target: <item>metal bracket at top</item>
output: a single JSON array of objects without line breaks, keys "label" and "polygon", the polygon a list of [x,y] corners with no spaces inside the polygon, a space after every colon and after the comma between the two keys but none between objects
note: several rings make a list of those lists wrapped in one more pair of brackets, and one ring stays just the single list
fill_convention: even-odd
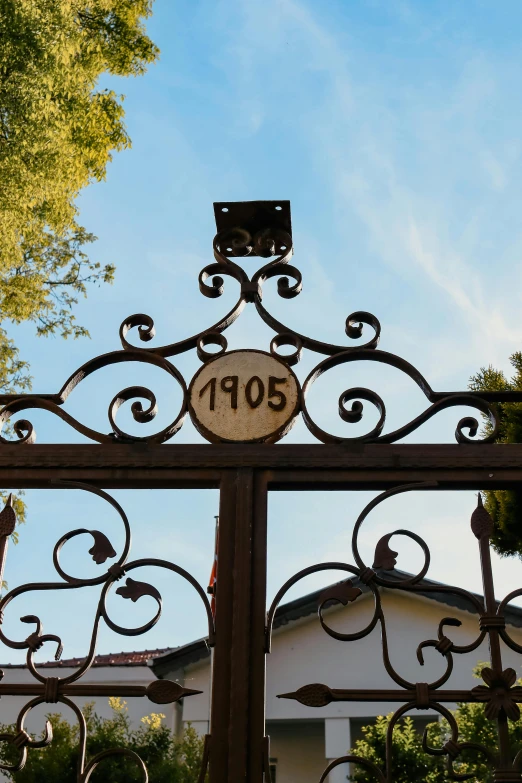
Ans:
[{"label": "metal bracket at top", "polygon": [[[239,228],[247,231],[252,237],[260,232],[268,229],[275,230],[281,230],[292,236],[290,204],[289,200],[271,201],[218,202],[214,202],[214,209],[217,233]],[[259,255],[254,250],[250,255]]]}]

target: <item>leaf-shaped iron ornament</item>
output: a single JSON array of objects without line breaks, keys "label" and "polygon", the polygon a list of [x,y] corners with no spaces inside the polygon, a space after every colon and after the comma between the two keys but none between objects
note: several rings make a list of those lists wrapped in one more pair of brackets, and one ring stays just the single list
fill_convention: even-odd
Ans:
[{"label": "leaf-shaped iron ornament", "polygon": [[150,701],[156,704],[166,704],[173,703],[186,696],[201,694],[203,691],[188,689],[170,680],[154,680],[147,687],[146,694]]},{"label": "leaf-shaped iron ornament", "polygon": [[478,495],[477,508],[473,511],[470,522],[472,531],[478,540],[484,537],[489,538],[492,534],[494,530],[494,523],[488,511],[484,508],[480,492]]},{"label": "leaf-shaped iron ornament", "polygon": [[387,571],[393,570],[397,561],[398,552],[392,550],[389,545],[390,538],[392,537],[393,533],[386,535],[379,540],[376,546],[373,565],[373,569],[381,569]]},{"label": "leaf-shaped iron ornament", "polygon": [[116,557],[116,552],[107,536],[101,532],[96,530],[89,531],[94,540],[94,544],[89,551],[92,556],[93,561],[98,564],[102,564],[106,562],[107,559]]},{"label": "leaf-shaped iron ornament", "polygon": [[352,580],[345,580],[324,590],[319,597],[318,602],[318,606],[321,607],[328,602],[331,601],[339,602],[345,606],[350,602],[355,601],[362,593],[361,589],[354,587]]},{"label": "leaf-shaped iron ornament", "polygon": [[10,494],[6,504],[2,511],[0,513],[0,538],[10,536],[14,532],[16,525],[16,515],[12,505],[13,501],[13,496]]},{"label": "leaf-shaped iron ornament", "polygon": [[296,692],[281,694],[277,696],[279,698],[292,699],[297,701],[305,706],[316,708],[327,706],[333,699],[332,691],[328,686],[318,683],[312,683],[299,688]]},{"label": "leaf-shaped iron ornament", "polygon": [[158,590],[153,586],[147,583],[134,580],[130,577],[126,579],[125,586],[121,587],[116,590],[116,593],[127,599],[131,599],[134,603],[141,597],[145,595],[149,595],[156,599],[160,604],[162,601],[162,597]]}]

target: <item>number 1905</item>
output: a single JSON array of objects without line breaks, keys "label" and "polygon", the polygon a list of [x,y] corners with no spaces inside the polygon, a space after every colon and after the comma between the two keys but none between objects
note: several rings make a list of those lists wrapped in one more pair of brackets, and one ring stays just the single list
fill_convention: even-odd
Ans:
[{"label": "number 1905", "polygon": [[[282,411],[287,403],[287,396],[276,386],[288,383],[286,378],[281,378],[269,375],[266,399],[268,407],[275,411]],[[244,389],[244,396],[247,404],[253,409],[261,405],[265,398],[265,385],[259,376],[254,375],[247,382]],[[230,406],[233,410],[238,408],[239,384],[239,376],[231,375],[222,378],[219,384],[221,391],[230,396]],[[218,379],[213,376],[198,393],[201,399],[209,389],[209,409],[215,411],[215,407]]]}]

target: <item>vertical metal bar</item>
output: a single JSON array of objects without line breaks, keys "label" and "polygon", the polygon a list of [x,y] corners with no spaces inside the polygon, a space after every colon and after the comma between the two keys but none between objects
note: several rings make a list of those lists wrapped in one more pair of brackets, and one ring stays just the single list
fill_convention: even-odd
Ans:
[{"label": "vertical metal bar", "polygon": [[220,504],[219,508],[220,526],[220,533],[218,545],[218,576],[216,586],[216,624],[215,645],[212,658],[213,669],[212,676],[211,715],[209,751],[209,775],[210,783],[228,783],[229,724],[230,702],[232,627],[232,603],[234,588],[234,551],[236,492],[235,471],[224,471],[220,485]]},{"label": "vertical metal bar", "polygon": [[266,665],[265,640],[266,608],[267,538],[267,508],[268,502],[267,477],[265,472],[256,471],[254,478],[253,518],[252,579],[250,653],[250,676],[251,680],[250,699],[250,727],[248,781],[262,782],[265,769],[266,746],[265,741],[265,695]]},{"label": "vertical metal bar", "polygon": [[[496,604],[491,559],[489,535],[483,535],[479,540],[479,546],[486,613],[493,617],[496,613]],[[497,727],[499,740],[500,762],[500,768],[505,770],[511,767],[511,758],[508,719],[505,713],[502,709],[497,719]],[[488,628],[489,645],[492,669],[496,672],[502,674],[502,658],[498,631],[494,628]]]},{"label": "vertical metal bar", "polygon": [[2,535],[0,537],[0,590],[1,592],[4,575],[7,554],[8,544],[8,536]]},{"label": "vertical metal bar", "polygon": [[238,783],[246,780],[248,757],[249,677],[251,581],[252,559],[253,484],[253,469],[243,468],[237,471],[237,486],[234,573],[234,589],[232,609],[233,615],[232,644],[230,652],[231,660],[231,686],[229,740],[229,783]]},{"label": "vertical metal bar", "polygon": [[221,484],[219,520],[218,567],[216,590],[216,641],[213,660],[210,755],[210,783],[262,783],[264,762],[265,666],[264,638],[266,603],[266,543],[267,487],[264,473],[256,473],[250,468],[240,468],[236,471],[225,472]]},{"label": "vertical metal bar", "polygon": [[264,763],[264,722],[265,676],[264,634],[266,605],[266,540],[267,494],[266,481],[263,473],[256,474],[251,468],[239,468],[235,473],[233,482],[229,473],[221,484],[220,519],[220,532],[218,550],[218,571],[216,591],[216,643],[214,655],[210,757],[210,783],[262,783]]},{"label": "vertical metal bar", "polygon": [[[496,602],[495,598],[491,559],[489,536],[483,535],[479,540],[479,549],[480,553],[483,587],[486,611],[489,616],[494,616],[496,613]],[[488,629],[491,662],[492,668],[502,672],[502,661],[498,631],[492,627]]]},{"label": "vertical metal bar", "polygon": [[[495,597],[490,547],[490,538],[493,531],[493,523],[488,513],[483,507],[481,495],[479,494],[477,508],[472,516],[471,527],[479,542],[479,547],[484,597],[486,613],[489,617],[495,616],[497,609]],[[507,770],[511,768],[511,758],[508,719],[506,713],[502,709],[497,719],[497,726],[499,742],[499,750],[500,770]],[[488,636],[492,669],[500,676],[502,672],[502,658],[499,634],[496,628],[488,627]]]}]

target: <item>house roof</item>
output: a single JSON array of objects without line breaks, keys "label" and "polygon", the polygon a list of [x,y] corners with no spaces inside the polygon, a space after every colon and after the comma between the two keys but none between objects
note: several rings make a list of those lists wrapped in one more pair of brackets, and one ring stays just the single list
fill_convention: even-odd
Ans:
[{"label": "house roof", "polygon": [[[172,648],[159,648],[152,650],[148,650],[125,652],[103,654],[95,656],[92,666],[97,667],[120,666],[146,666],[149,660],[165,655],[172,651]],[[49,661],[41,663],[37,663],[38,669],[47,668],[75,668],[80,666],[85,661],[84,657],[64,659],[58,661]],[[0,668],[4,669],[19,668],[25,668],[25,664],[1,664]]]},{"label": "house roof", "polygon": [[[181,669],[190,664],[195,663],[208,657],[210,653],[205,637],[203,638],[155,656],[150,665],[157,677],[161,678],[169,674],[174,669]],[[326,586],[320,589],[279,606],[275,614],[273,625],[274,629],[316,613],[318,606],[318,599],[328,587]],[[403,593],[409,596],[415,595],[466,611],[470,611],[470,603],[462,596],[446,592],[448,585],[424,578],[417,584],[420,588],[424,587],[429,589]],[[504,614],[507,623],[512,626],[522,628],[522,608],[511,605],[505,608]],[[386,571],[386,578],[398,581],[412,575],[394,568],[392,571]],[[356,585],[364,592],[369,592],[369,588],[361,582]],[[482,601],[484,597],[475,593],[471,594]],[[441,591],[433,590],[437,587],[441,587]]]}]

